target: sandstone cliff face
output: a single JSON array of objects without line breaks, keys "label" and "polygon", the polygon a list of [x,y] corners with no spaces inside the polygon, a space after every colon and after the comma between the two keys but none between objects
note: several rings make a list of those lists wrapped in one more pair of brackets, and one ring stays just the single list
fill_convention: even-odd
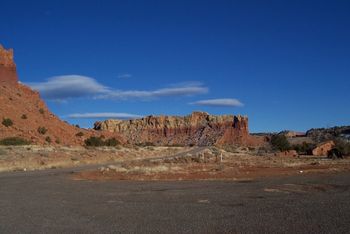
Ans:
[{"label": "sandstone cliff face", "polygon": [[16,70],[16,66],[13,59],[13,50],[11,49],[7,50],[2,47],[2,45],[0,45],[0,84],[3,83],[17,83],[18,80]]},{"label": "sandstone cliff face", "polygon": [[[13,60],[13,54],[12,50],[8,51],[4,50],[0,45],[0,139],[11,137],[20,137],[29,140],[35,144],[47,144],[82,145],[85,139],[93,135],[103,135],[106,137],[116,137],[120,142],[125,142],[122,138],[114,134],[107,132],[96,132],[96,131],[80,129],[62,121],[49,111],[43,100],[40,97],[38,92],[32,90],[28,87],[17,82],[16,66]],[[9,119],[14,123],[10,126],[6,126],[2,123],[3,119]],[[43,134],[38,131],[39,126],[48,130]],[[83,136],[75,136],[79,132],[83,132]]]},{"label": "sandstone cliff face", "polygon": [[214,116],[204,112],[193,112],[192,114],[184,117],[172,116],[148,116],[144,118],[132,120],[108,120],[100,122],[96,122],[94,128],[97,130],[107,130],[111,132],[116,132],[120,134],[132,144],[136,144],[149,142],[158,145],[227,145],[231,144],[246,145],[255,143],[248,131],[248,117],[228,115]]}]

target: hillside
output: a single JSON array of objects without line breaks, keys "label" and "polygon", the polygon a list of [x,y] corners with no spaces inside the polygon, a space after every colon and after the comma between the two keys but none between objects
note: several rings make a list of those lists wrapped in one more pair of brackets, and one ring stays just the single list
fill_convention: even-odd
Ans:
[{"label": "hillside", "polygon": [[[115,137],[122,142],[123,139],[114,134],[81,129],[73,126],[61,120],[48,110],[47,106],[41,98],[38,92],[32,90],[28,87],[18,82],[15,63],[14,63],[12,50],[6,50],[0,45],[0,139],[11,137],[20,137],[28,140],[35,144],[52,144],[75,145],[81,145],[87,137],[94,135],[103,135],[107,137]],[[82,136],[76,136],[78,132],[83,132]]]}]

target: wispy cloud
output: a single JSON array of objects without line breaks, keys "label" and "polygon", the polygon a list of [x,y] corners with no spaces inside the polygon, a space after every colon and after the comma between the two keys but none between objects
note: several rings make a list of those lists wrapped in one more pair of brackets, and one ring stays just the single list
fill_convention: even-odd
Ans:
[{"label": "wispy cloud", "polygon": [[123,79],[131,78],[133,76],[131,74],[127,73],[122,73],[124,74],[120,74],[119,73],[118,78]]},{"label": "wispy cloud", "polygon": [[68,75],[64,76],[58,76],[50,78],[45,82],[27,83],[32,89],[39,91],[42,97],[47,99],[54,100],[63,100],[71,98],[88,97],[94,96],[98,94],[101,94],[109,92],[109,88],[100,84],[94,79],[89,77],[77,75]]},{"label": "wispy cloud", "polygon": [[145,100],[152,99],[161,97],[182,96],[191,96],[195,95],[204,94],[208,92],[208,88],[207,87],[199,86],[189,86],[185,87],[173,87],[147,91],[136,90],[124,91],[119,90],[106,92],[106,94],[103,94],[96,97],[99,99],[113,99],[118,100],[135,99],[147,99]]},{"label": "wispy cloud", "polygon": [[190,96],[208,93],[208,88],[199,82],[191,83],[183,83],[181,84],[154,90],[117,90],[103,85],[97,82],[94,78],[77,75],[66,75],[64,76],[58,76],[50,78],[45,82],[29,83],[28,84],[32,89],[39,91],[42,97],[51,100],[58,100],[60,101],[72,98],[88,97],[98,99],[126,100],[127,99],[151,99],[163,97],[184,96]]},{"label": "wispy cloud", "polygon": [[225,98],[221,99],[216,99],[200,100],[189,104],[194,105],[209,106],[218,107],[240,107],[245,105],[242,103],[237,99],[228,98]]},{"label": "wispy cloud", "polygon": [[101,112],[103,113],[78,113],[70,114],[66,117],[73,119],[79,119],[83,118],[87,119],[106,118],[126,119],[131,119],[140,118],[143,116],[133,114],[125,113],[113,113],[105,112],[107,113]]}]

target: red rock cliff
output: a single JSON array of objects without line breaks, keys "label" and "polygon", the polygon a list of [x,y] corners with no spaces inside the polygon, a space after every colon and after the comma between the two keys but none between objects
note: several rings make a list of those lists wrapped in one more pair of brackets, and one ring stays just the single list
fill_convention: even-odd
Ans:
[{"label": "red rock cliff", "polygon": [[192,114],[184,117],[172,116],[148,116],[140,119],[130,120],[108,120],[100,122],[96,122],[94,128],[97,130],[106,130],[119,133],[131,143],[134,144],[150,142],[156,145],[226,145],[224,144],[248,145],[252,143],[251,137],[248,130],[248,118],[243,116],[223,115],[217,116],[202,112],[193,112]]},{"label": "red rock cliff", "polygon": [[0,83],[15,84],[18,82],[18,79],[16,71],[16,66],[13,59],[14,58],[12,49],[7,50],[2,47],[2,45],[0,45]]}]

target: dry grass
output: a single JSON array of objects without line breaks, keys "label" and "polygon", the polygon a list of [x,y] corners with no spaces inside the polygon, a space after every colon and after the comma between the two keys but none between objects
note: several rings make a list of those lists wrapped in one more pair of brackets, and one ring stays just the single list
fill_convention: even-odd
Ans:
[{"label": "dry grass", "polygon": [[145,159],[154,157],[169,156],[187,149],[185,148],[163,147],[153,147],[150,149],[143,147],[138,149],[122,147],[105,147],[95,148],[73,147],[58,147],[29,145],[31,146],[0,146],[0,171],[29,170],[37,170],[53,168],[70,167],[87,164],[99,164],[115,162],[121,162],[127,160]]}]

